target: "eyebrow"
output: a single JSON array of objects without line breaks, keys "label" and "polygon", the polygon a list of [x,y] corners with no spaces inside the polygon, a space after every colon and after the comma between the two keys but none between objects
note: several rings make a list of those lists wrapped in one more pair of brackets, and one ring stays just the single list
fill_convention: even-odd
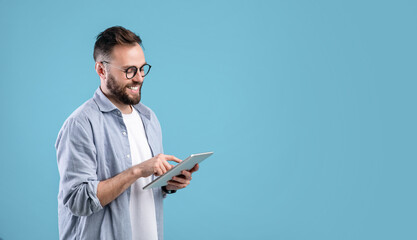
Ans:
[{"label": "eyebrow", "polygon": [[139,67],[132,65],[122,66],[122,68],[124,68],[126,70],[131,67],[135,67],[139,69],[146,64],[148,63],[146,61],[144,64]]}]

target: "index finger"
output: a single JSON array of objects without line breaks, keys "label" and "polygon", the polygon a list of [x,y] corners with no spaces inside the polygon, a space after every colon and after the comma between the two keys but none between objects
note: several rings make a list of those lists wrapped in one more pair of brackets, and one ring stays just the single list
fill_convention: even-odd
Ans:
[{"label": "index finger", "polygon": [[174,156],[170,155],[165,155],[167,161],[174,161],[178,163],[180,163],[182,160],[179,159]]}]

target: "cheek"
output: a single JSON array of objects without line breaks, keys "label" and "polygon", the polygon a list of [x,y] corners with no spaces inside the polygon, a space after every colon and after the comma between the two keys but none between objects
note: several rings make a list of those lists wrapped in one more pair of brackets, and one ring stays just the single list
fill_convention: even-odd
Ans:
[{"label": "cheek", "polygon": [[125,89],[127,87],[127,83],[124,81],[117,80],[121,78],[115,78],[115,76],[114,75],[110,75],[110,77],[106,80],[111,83],[110,84],[116,88],[121,89]]}]

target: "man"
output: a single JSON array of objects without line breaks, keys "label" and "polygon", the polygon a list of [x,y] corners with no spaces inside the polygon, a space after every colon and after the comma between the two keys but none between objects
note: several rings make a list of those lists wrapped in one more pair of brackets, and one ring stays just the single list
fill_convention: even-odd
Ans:
[{"label": "man", "polygon": [[98,35],[94,49],[95,69],[100,78],[100,85],[93,97],[73,112],[65,122],[58,135],[56,146],[60,181],[58,199],[58,210],[60,239],[163,239],[163,212],[162,201],[165,196],[187,186],[190,182],[192,173],[198,170],[198,165],[189,171],[183,171],[181,175],[173,178],[167,185],[160,189],[143,190],[142,188],[156,176],[160,176],[173,167],[168,161],[177,162],[182,161],[174,156],[163,154],[162,139],[160,125],[154,113],[140,102],[142,84],[151,67],[145,60],[140,37],[123,27],[111,27]]}]

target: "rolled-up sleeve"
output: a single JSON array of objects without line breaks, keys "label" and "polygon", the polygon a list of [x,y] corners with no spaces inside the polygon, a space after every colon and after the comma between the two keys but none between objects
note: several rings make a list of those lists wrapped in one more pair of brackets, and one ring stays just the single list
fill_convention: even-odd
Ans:
[{"label": "rolled-up sleeve", "polygon": [[96,150],[94,144],[92,129],[87,119],[84,122],[71,118],[66,121],[59,134],[56,142],[57,158],[60,177],[60,185],[62,197],[62,204],[69,209],[72,214],[78,216],[87,216],[99,211],[103,208],[102,207],[97,196],[97,187],[99,182],[97,178],[97,167]]}]

